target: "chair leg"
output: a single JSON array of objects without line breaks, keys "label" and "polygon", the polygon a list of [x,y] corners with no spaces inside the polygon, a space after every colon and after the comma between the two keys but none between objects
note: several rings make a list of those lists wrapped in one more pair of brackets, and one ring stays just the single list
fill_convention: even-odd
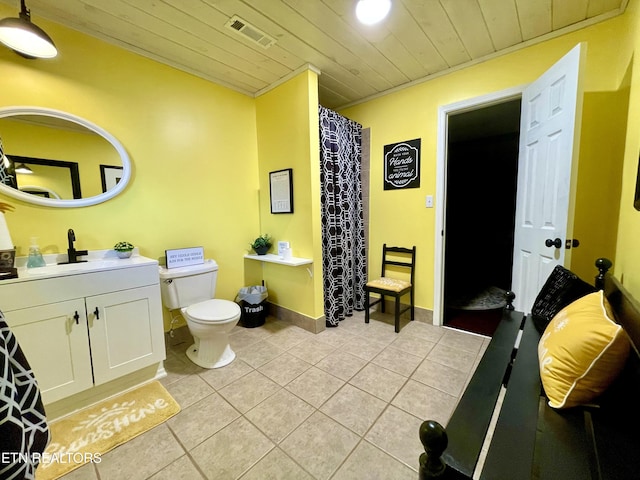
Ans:
[{"label": "chair leg", "polygon": [[385,313],[385,299],[384,295],[382,295],[380,296],[381,300],[381,312],[384,313]]},{"label": "chair leg", "polygon": [[415,290],[411,289],[410,294],[410,320],[413,321],[415,317],[414,298],[414,291]]},{"label": "chair leg", "polygon": [[369,309],[370,309],[369,305],[370,295],[368,290],[365,290],[365,323],[368,324],[369,322]]},{"label": "chair leg", "polygon": [[395,333],[399,333],[400,327],[399,329],[400,315],[400,297],[396,297],[395,300]]}]

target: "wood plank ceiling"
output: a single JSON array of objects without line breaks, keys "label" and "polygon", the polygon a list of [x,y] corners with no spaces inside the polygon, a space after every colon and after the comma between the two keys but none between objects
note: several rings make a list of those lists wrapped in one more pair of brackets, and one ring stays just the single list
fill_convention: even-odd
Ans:
[{"label": "wood plank ceiling", "polygon": [[[310,64],[320,70],[319,87],[320,103],[331,108],[337,108],[492,57],[573,29],[581,28],[623,13],[629,0],[393,0],[390,15],[380,24],[368,27],[358,23],[354,13],[356,0],[26,0],[35,24],[40,17],[47,19],[251,96],[258,95],[288,76]],[[271,47],[265,48],[225,26],[233,15],[277,41]],[[18,14],[19,0],[0,0],[7,5],[14,5]]]}]

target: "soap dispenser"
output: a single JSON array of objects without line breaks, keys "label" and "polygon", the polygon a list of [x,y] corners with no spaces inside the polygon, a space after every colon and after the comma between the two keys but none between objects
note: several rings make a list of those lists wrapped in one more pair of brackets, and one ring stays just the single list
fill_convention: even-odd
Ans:
[{"label": "soap dispenser", "polygon": [[37,237],[31,237],[31,244],[29,248],[29,253],[27,263],[27,268],[31,268],[47,266],[46,265],[45,261],[40,251],[39,247],[37,243]]}]

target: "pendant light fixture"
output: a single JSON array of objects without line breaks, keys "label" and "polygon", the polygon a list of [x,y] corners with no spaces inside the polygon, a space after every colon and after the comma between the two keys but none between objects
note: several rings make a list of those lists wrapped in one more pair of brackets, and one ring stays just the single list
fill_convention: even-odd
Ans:
[{"label": "pendant light fixture", "polygon": [[359,0],[356,6],[356,16],[360,22],[366,25],[372,25],[377,23],[384,19],[388,14],[391,8],[391,0]]},{"label": "pendant light fixture", "polygon": [[18,18],[12,17],[0,20],[0,42],[12,49],[20,55],[26,58],[54,58],[57,54],[57,50],[51,38],[39,27],[31,22],[30,13],[25,4],[25,0],[21,0],[21,10]]}]

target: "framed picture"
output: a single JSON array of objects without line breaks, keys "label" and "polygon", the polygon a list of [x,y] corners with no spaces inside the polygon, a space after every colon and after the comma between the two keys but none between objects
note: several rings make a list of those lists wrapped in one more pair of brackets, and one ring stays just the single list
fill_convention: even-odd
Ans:
[{"label": "framed picture", "polygon": [[101,163],[100,168],[102,187],[103,193],[114,187],[120,180],[122,176],[123,168],[122,166],[118,166],[102,165]]},{"label": "framed picture", "polygon": [[640,158],[638,164],[638,169],[636,183],[634,202],[634,205],[635,209],[640,211]]},{"label": "framed picture", "polygon": [[293,213],[293,195],[292,168],[269,172],[270,196],[271,212],[272,214]]},{"label": "framed picture", "polygon": [[[40,191],[59,192],[52,196],[58,199],[80,199],[82,196],[78,162],[74,162],[31,157],[13,156],[8,157],[12,165],[11,170],[13,173],[13,182],[8,184],[14,188],[36,195],[32,186],[28,185],[19,184],[15,169],[21,165],[27,166],[37,174],[42,184]],[[65,181],[67,171],[69,175],[69,183]]]}]

